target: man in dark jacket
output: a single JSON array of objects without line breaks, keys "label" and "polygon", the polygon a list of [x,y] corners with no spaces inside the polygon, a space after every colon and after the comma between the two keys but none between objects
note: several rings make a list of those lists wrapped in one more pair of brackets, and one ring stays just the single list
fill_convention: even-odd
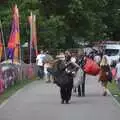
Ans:
[{"label": "man in dark jacket", "polygon": [[59,54],[61,55],[57,55],[57,59],[58,59],[53,66],[53,69],[48,69],[48,70],[54,77],[54,83],[58,86],[60,87],[61,103],[62,104],[66,103],[67,104],[68,104],[70,99],[71,99],[71,95],[73,86],[73,77],[70,70],[65,71],[67,70],[65,69],[69,66],[67,64],[66,66],[65,58],[63,54]]},{"label": "man in dark jacket", "polygon": [[[71,95],[73,86],[73,77],[70,70],[68,70],[67,67],[69,66],[66,66],[65,61],[61,60],[59,60],[57,64],[57,74],[55,78],[55,82],[60,88],[61,102],[61,104],[64,104],[65,101],[67,105],[68,104],[70,99],[71,99]],[[67,72],[66,70],[67,69]]]}]

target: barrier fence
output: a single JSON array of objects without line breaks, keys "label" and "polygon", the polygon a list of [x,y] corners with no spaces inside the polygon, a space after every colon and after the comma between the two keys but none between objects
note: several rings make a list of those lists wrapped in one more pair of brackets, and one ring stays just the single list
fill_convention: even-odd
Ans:
[{"label": "barrier fence", "polygon": [[28,64],[21,64],[23,65],[16,64],[18,65],[9,63],[3,63],[5,64],[0,64],[0,94],[4,92],[5,88],[6,90],[7,88],[12,86],[15,85],[16,82],[22,80],[28,80],[28,79],[30,80],[34,80],[36,78],[37,74],[37,68],[35,64],[30,64],[32,65]]}]

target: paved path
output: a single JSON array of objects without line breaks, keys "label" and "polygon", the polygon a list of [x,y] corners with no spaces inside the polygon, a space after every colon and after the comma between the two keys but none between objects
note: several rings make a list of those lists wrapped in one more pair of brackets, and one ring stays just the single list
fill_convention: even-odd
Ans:
[{"label": "paved path", "polygon": [[111,96],[104,97],[100,94],[102,94],[102,90],[95,77],[90,77],[90,75],[87,79],[86,86],[86,97],[77,97],[76,94],[73,94],[71,102],[72,103],[67,105],[65,104],[60,104],[59,89],[56,85],[52,84],[44,84],[46,83],[40,81],[36,81],[29,85],[12,96],[4,106],[0,107],[0,120],[120,120],[120,107],[116,104]]}]

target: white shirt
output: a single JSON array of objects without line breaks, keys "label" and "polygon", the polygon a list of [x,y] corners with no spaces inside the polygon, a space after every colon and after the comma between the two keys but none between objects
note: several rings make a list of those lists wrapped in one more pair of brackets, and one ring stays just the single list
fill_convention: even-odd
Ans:
[{"label": "white shirt", "polygon": [[38,54],[36,60],[37,62],[38,67],[39,66],[43,66],[43,62],[45,55],[43,54],[39,54],[39,56]]},{"label": "white shirt", "polygon": [[117,73],[116,74],[116,79],[120,78],[120,64],[119,62],[116,66]]}]

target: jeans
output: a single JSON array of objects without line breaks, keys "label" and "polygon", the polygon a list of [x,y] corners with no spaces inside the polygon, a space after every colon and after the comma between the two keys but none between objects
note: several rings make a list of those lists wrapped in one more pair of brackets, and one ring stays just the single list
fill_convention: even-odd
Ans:
[{"label": "jeans", "polygon": [[42,80],[44,76],[44,66],[38,66],[38,75]]},{"label": "jeans", "polygon": [[83,77],[83,81],[82,85],[79,85],[78,88],[78,96],[85,96],[85,83],[86,75],[84,71]]}]

